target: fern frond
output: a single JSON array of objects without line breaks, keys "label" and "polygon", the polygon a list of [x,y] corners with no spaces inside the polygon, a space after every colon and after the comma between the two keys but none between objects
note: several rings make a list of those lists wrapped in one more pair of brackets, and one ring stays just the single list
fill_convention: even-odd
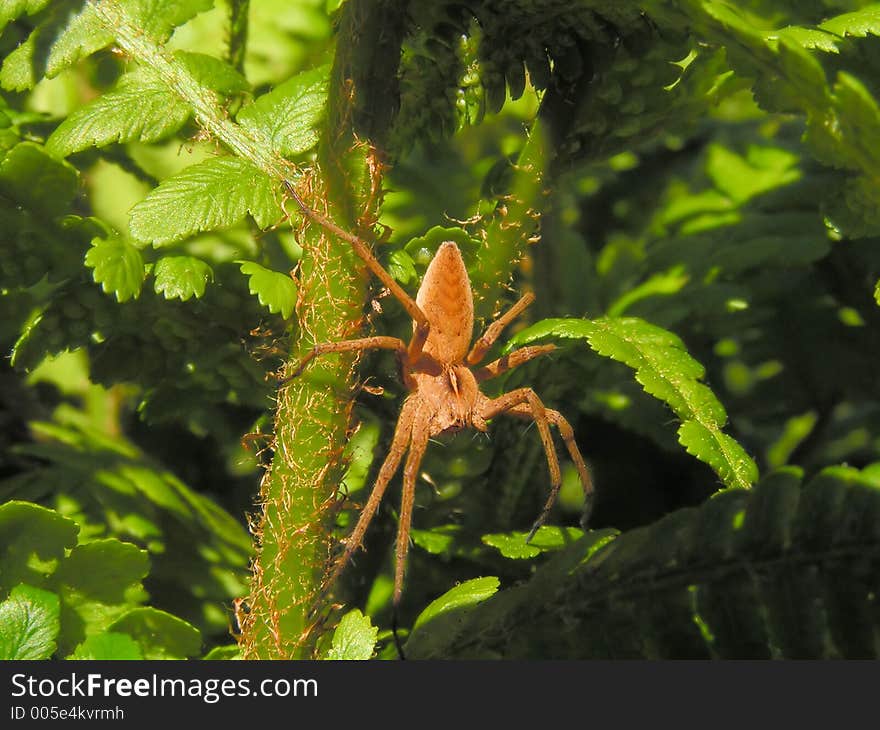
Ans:
[{"label": "fern frond", "polygon": [[614,537],[607,530],[591,533],[540,568],[526,585],[504,590],[461,616],[461,621],[445,621],[435,632],[429,622],[413,633],[407,645],[407,655],[419,658],[534,658],[547,655],[564,658],[877,658],[874,637],[879,628],[875,602],[880,571],[880,493],[874,472],[837,467],[826,470],[802,486],[800,473],[792,468],[766,476],[752,491],[730,490],[717,495],[702,506],[676,511],[653,525]]},{"label": "fern frond", "polygon": [[678,431],[679,440],[687,451],[713,468],[728,487],[748,488],[757,479],[758,473],[755,463],[735,440],[720,430],[727,420],[726,411],[711,390],[699,381],[705,373],[703,367],[689,355],[680,339],[668,331],[636,318],[618,318],[608,317],[594,320],[556,319],[541,321],[517,335],[512,345],[530,342],[549,336],[583,339],[598,353],[624,363],[635,370],[635,378],[648,393],[668,404],[682,421]]}]

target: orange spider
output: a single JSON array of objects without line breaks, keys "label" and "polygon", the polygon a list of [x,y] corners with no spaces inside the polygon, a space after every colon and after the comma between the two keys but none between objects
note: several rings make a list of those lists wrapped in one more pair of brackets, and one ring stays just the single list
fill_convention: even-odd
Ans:
[{"label": "orange spider", "polygon": [[460,252],[455,242],[442,242],[428,268],[414,301],[378,262],[365,242],[305,205],[289,185],[289,191],[307,217],[351,244],[365,264],[396,297],[413,320],[413,336],[408,345],[396,337],[375,336],[315,345],[291,377],[299,375],[313,358],[330,353],[383,349],[396,351],[408,394],[400,413],[390,449],[380,469],[372,491],[342,552],[331,568],[325,585],[330,588],[359,547],[388,485],[409,448],[403,472],[403,491],[396,545],[393,603],[395,614],[402,594],[417,473],[431,437],[470,427],[485,432],[489,420],[504,413],[536,422],[545,452],[551,481],[550,495],[527,537],[528,542],[543,523],[559,494],[561,480],[559,462],[550,431],[550,423],[557,426],[578,473],[589,506],[592,495],[591,479],[569,423],[558,411],[546,408],[533,390],[525,386],[495,398],[488,398],[479,390],[479,383],[556,349],[554,345],[526,346],[475,369],[506,327],[534,301],[534,295],[528,293],[490,325],[472,346],[474,311],[471,284]]}]

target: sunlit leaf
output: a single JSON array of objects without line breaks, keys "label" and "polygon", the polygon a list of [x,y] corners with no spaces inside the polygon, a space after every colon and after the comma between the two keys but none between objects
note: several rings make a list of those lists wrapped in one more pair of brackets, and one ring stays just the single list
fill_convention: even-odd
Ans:
[{"label": "sunlit leaf", "polygon": [[305,151],[314,146],[318,138],[317,126],[323,114],[327,91],[329,67],[320,67],[297,75],[256,99],[254,103],[242,109],[238,116],[238,122],[256,137],[263,140],[270,148],[283,155],[294,155]]},{"label": "sunlit leaf", "polygon": [[372,656],[378,632],[378,628],[372,625],[369,617],[365,616],[357,609],[353,609],[344,615],[334,632],[331,645],[323,658],[329,660],[367,660]]},{"label": "sunlit leaf", "polygon": [[6,599],[0,603],[0,660],[28,660],[49,659],[56,649],[56,639],[59,629],[59,597],[53,593],[24,584],[20,584],[14,588]]},{"label": "sunlit leaf", "polygon": [[635,370],[636,379],[648,393],[667,403],[683,422],[679,432],[681,441],[690,453],[711,466],[727,486],[748,487],[758,478],[757,466],[739,444],[721,431],[727,419],[726,411],[714,394],[701,380],[705,372],[703,366],[689,355],[682,341],[675,334],[637,318],[608,317],[594,320],[562,319],[542,320],[516,336],[513,344],[530,342],[549,336],[583,339],[599,354],[624,363]]},{"label": "sunlit leaf", "polygon": [[279,313],[286,319],[292,315],[296,304],[297,290],[296,285],[291,277],[280,272],[272,271],[252,261],[240,262],[240,271],[248,277],[248,284],[250,292],[258,297],[259,302],[273,313]]},{"label": "sunlit leaf", "polygon": [[143,260],[138,249],[120,237],[104,239],[95,239],[85,258],[85,265],[92,269],[95,282],[101,284],[105,292],[114,294],[120,303],[139,296],[145,275]]},{"label": "sunlit leaf", "polygon": [[242,221],[247,214],[252,215],[260,227],[266,228],[282,216],[275,194],[275,186],[268,176],[253,165],[241,159],[228,157],[210,159],[186,168],[180,173],[164,181],[131,210],[130,228],[132,235],[141,242],[162,246],[181,240],[195,233],[231,226]]},{"label": "sunlit leaf", "polygon": [[178,298],[185,301],[192,297],[201,298],[204,294],[207,283],[213,279],[213,272],[210,266],[202,260],[187,256],[173,257],[168,256],[160,259],[156,263],[153,270],[155,281],[154,287],[156,292],[164,295],[166,299]]},{"label": "sunlit leaf", "polygon": [[122,77],[115,89],[98,97],[92,102],[74,111],[53,133],[47,141],[47,149],[53,154],[65,156],[92,146],[102,147],[114,143],[135,141],[152,142],[161,139],[178,130],[191,115],[191,109],[171,91],[168,85],[146,70],[139,69]]}]

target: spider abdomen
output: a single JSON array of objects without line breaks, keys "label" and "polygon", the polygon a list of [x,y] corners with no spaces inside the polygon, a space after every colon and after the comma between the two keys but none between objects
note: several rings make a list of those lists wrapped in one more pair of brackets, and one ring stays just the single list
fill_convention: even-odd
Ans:
[{"label": "spider abdomen", "polygon": [[455,242],[447,241],[440,245],[426,272],[415,300],[430,322],[430,331],[423,351],[441,363],[449,365],[461,362],[467,353],[473,336],[474,315],[473,310],[473,299],[469,277],[460,252]]}]

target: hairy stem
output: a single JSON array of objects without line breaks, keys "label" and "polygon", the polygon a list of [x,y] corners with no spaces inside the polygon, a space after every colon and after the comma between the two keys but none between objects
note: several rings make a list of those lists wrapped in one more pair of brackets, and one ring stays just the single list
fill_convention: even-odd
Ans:
[{"label": "hairy stem", "polygon": [[[301,658],[309,655],[316,632],[308,612],[319,592],[323,572],[332,544],[332,530],[338,484],[345,468],[343,452],[349,429],[354,356],[335,356],[313,364],[306,375],[283,386],[277,396],[275,454],[261,488],[262,511],[255,527],[257,551],[250,594],[240,615],[242,655],[247,658]],[[367,145],[356,143],[351,127],[352,67],[359,63],[352,37],[369,49],[362,18],[376,3],[366,0],[348,2],[341,16],[338,49],[330,87],[328,122],[319,154],[319,174],[311,177],[311,188],[299,195],[342,228],[351,230],[359,219],[372,219],[379,202],[375,194],[375,173],[380,168]],[[299,270],[298,328],[293,332],[290,363],[294,365],[315,342],[347,338],[358,329],[366,296],[366,279],[349,246],[313,225],[300,231],[305,252]],[[191,108],[198,125],[235,155],[249,161],[277,181],[280,189],[293,178],[291,164],[269,151],[229,118],[215,95],[134,26],[116,0],[97,0],[92,3],[99,16],[115,35],[117,45],[138,63],[149,67]],[[381,13],[369,27],[382,33]]]},{"label": "hairy stem", "polygon": [[[275,427],[275,453],[261,488],[262,513],[255,532],[259,545],[248,601],[248,613],[242,623],[241,647],[245,658],[300,658],[308,656],[315,634],[309,611],[319,595],[323,570],[329,558],[337,489],[345,468],[343,451],[349,430],[353,356],[345,354],[315,359],[304,374],[284,385],[278,393]],[[303,243],[308,255],[303,258],[300,274],[299,329],[293,336],[291,364],[298,363],[302,355],[316,343],[349,338],[361,314],[365,290],[365,278],[354,273],[357,269],[348,249],[330,240],[321,230],[311,227],[304,232]]]},{"label": "hairy stem", "polygon": [[250,0],[230,0],[230,26],[227,53],[228,62],[239,72],[243,72],[248,31],[248,21]]},{"label": "hairy stem", "polygon": [[[321,628],[309,614],[320,596],[324,569],[329,562],[338,488],[346,466],[343,451],[350,431],[354,354],[336,354],[310,362],[307,371],[280,390],[276,418],[276,452],[262,489],[264,512],[257,533],[260,543],[241,642],[245,658],[304,658],[310,656]],[[351,0],[341,14],[328,108],[328,122],[319,156],[322,177],[312,190],[296,192],[306,205],[321,212],[304,223],[304,250],[300,273],[299,329],[292,342],[290,365],[292,370],[315,344],[357,337],[366,296],[367,274],[348,241],[335,234],[340,228],[347,232],[375,219],[381,198],[375,194],[381,164],[372,148],[357,141],[353,132],[353,104],[360,90],[354,71],[369,62],[361,56],[375,47],[377,38],[388,32],[383,14],[398,11],[393,3]],[[327,218],[327,225],[315,224]]]},{"label": "hairy stem", "polygon": [[481,250],[476,269],[471,272],[472,281],[480,283],[481,291],[476,293],[483,299],[494,303],[499,297],[504,287],[510,280],[514,267],[524,254],[529,241],[537,232],[539,215],[542,205],[545,186],[545,170],[546,150],[545,137],[537,119],[514,167],[510,191],[496,207],[491,221],[486,229],[485,244]]}]

